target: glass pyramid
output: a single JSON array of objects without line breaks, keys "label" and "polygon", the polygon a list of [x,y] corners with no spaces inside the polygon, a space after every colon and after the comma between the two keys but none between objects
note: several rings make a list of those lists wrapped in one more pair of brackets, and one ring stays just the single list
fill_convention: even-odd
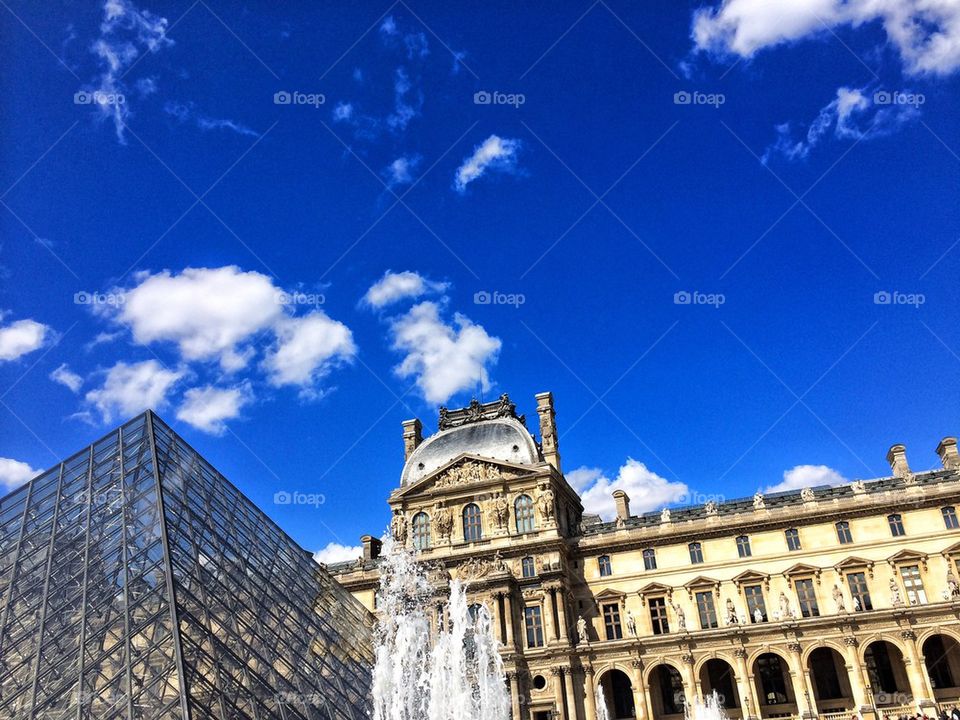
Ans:
[{"label": "glass pyramid", "polygon": [[365,610],[294,542],[152,412],[147,412],[0,500],[0,719],[246,720],[358,719],[367,717],[372,654],[369,616]]}]

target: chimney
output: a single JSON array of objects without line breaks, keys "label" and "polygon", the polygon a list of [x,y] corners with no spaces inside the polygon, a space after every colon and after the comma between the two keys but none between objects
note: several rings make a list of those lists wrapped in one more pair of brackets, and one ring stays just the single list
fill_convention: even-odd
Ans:
[{"label": "chimney", "polygon": [[957,437],[946,437],[941,440],[936,449],[936,451],[941,461],[943,468],[949,470],[956,470],[960,469],[960,454],[958,454],[957,441]]},{"label": "chimney", "polygon": [[423,439],[422,434],[422,424],[419,419],[404,420],[402,424],[403,430],[403,440],[404,444],[405,460],[409,459],[411,455],[421,443]]},{"label": "chimney", "polygon": [[535,395],[540,428],[542,451],[545,460],[559,472],[561,468],[558,446],[558,440],[555,423],[555,415],[552,392],[544,392]]},{"label": "chimney", "polygon": [[911,471],[907,462],[905,445],[899,444],[894,444],[888,451],[886,458],[890,465],[893,476],[899,478],[906,478],[911,475]]},{"label": "chimney", "polygon": [[363,549],[363,557],[364,561],[370,561],[375,559],[380,556],[382,545],[380,540],[370,535],[365,535],[361,537],[361,542]]},{"label": "chimney", "polygon": [[617,489],[612,494],[615,500],[617,516],[618,520],[627,520],[630,516],[630,509],[629,505],[630,501],[629,497],[622,489]]}]

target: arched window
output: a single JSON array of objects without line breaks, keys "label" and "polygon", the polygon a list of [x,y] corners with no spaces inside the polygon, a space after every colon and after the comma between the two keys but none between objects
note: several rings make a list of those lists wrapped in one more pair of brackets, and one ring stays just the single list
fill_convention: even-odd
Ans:
[{"label": "arched window", "polygon": [[839,521],[835,525],[839,543],[842,544],[849,544],[853,542],[849,521]]},{"label": "arched window", "polygon": [[957,516],[956,510],[954,506],[948,506],[941,508],[941,510],[946,529],[956,529],[960,528],[960,523]]},{"label": "arched window", "polygon": [[481,539],[482,535],[482,522],[480,509],[475,503],[470,503],[464,509],[462,514],[463,518],[463,536],[465,541],[476,541]]},{"label": "arched window", "polygon": [[412,518],[412,542],[415,549],[419,550],[423,550],[430,547],[431,542],[430,531],[430,519],[428,514],[423,512],[419,512]]},{"label": "arched window", "polygon": [[515,520],[517,533],[521,534],[531,532],[535,530],[535,520],[533,499],[524,493],[515,499]]},{"label": "arched window", "polygon": [[598,563],[599,573],[601,577],[604,577],[612,575],[612,567],[609,555],[603,555],[598,558]]},{"label": "arched window", "polygon": [[522,572],[522,577],[527,578],[536,576],[534,557],[528,556],[523,558],[521,562]]},{"label": "arched window", "polygon": [[649,548],[644,550],[642,554],[645,570],[653,570],[657,569],[655,549]]}]

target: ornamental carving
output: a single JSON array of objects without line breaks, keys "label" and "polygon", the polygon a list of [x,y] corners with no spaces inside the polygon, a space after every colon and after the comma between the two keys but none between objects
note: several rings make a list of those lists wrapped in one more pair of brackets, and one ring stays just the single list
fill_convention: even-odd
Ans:
[{"label": "ornamental carving", "polygon": [[391,531],[393,539],[398,543],[402,545],[406,543],[407,535],[407,522],[405,517],[398,509],[395,513],[391,521]]},{"label": "ornamental carving", "polygon": [[900,632],[901,639],[906,640],[916,640],[916,633],[911,630],[904,630]]},{"label": "ornamental carving", "polygon": [[743,648],[737,648],[734,652],[735,657],[741,659],[745,659],[748,655],[747,651]]},{"label": "ornamental carving", "polygon": [[510,401],[509,397],[505,392],[496,401],[488,403],[481,403],[474,398],[467,407],[454,410],[441,406],[439,410],[438,429],[441,431],[472,423],[500,418],[515,418],[525,425],[525,417],[516,415],[516,405]]},{"label": "ornamental carving", "polygon": [[638,659],[632,659],[631,662],[631,666],[635,669],[642,669],[643,665],[642,661]]},{"label": "ornamental carving", "polygon": [[682,655],[681,659],[683,663],[693,665],[695,660],[692,654],[687,653]]},{"label": "ornamental carving", "polygon": [[439,503],[434,505],[433,516],[433,522],[439,537],[444,540],[449,539],[453,528],[453,519],[452,514],[449,509],[445,508]]},{"label": "ornamental carving", "polygon": [[487,560],[482,558],[472,557],[458,567],[458,574],[461,579],[470,580],[479,579],[484,577],[489,574],[492,568],[491,563]]},{"label": "ornamental carving", "polygon": [[504,479],[502,472],[496,465],[475,461],[467,461],[449,468],[435,479],[434,486],[440,488],[466,484],[500,480]]},{"label": "ornamental carving", "polygon": [[843,639],[844,644],[850,647],[856,647],[859,645],[859,641],[856,637],[850,636],[845,636]]},{"label": "ornamental carving", "polygon": [[536,501],[540,519],[546,522],[552,521],[555,515],[555,497],[554,493],[548,484],[542,485]]},{"label": "ornamental carving", "polygon": [[796,642],[792,642],[788,644],[788,650],[795,653],[800,653],[802,648],[800,644]]},{"label": "ornamental carving", "polygon": [[758,492],[754,496],[753,501],[753,505],[755,509],[765,509],[765,503],[763,495]]},{"label": "ornamental carving", "polygon": [[490,502],[487,513],[491,525],[498,529],[502,529],[507,525],[509,517],[509,504],[502,494],[498,492]]},{"label": "ornamental carving", "polygon": [[815,496],[813,490],[808,487],[801,489],[801,497],[804,502],[811,502],[815,500]]}]

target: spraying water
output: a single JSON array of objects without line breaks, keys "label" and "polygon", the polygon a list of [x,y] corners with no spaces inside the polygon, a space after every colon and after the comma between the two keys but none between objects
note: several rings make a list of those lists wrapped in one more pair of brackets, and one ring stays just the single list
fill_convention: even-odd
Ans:
[{"label": "spraying water", "polygon": [[723,708],[722,702],[715,691],[702,700],[696,698],[693,704],[686,704],[685,713],[686,720],[726,720],[727,716]]},{"label": "spraying water", "polygon": [[603,688],[601,684],[597,682],[595,690],[596,720],[610,720],[610,717]]},{"label": "spraying water", "polygon": [[467,603],[465,588],[459,581],[451,581],[449,598],[443,608],[446,619],[433,631],[428,611],[434,595],[423,568],[408,551],[389,542],[385,546],[377,604],[379,612],[373,685],[374,720],[509,720],[511,709],[499,647],[492,630],[489,611],[482,605],[472,614]]}]

